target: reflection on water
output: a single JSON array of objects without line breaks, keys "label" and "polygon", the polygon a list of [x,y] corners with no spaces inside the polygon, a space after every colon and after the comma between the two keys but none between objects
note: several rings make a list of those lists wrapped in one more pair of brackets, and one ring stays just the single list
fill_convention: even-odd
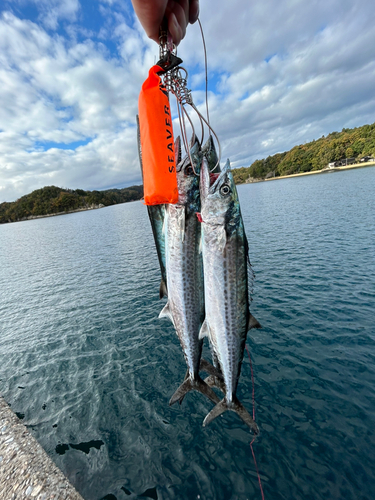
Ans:
[{"label": "reflection on water", "polygon": [[[140,201],[99,210],[0,226],[0,319],[0,392],[86,500],[139,498],[240,500],[260,498],[259,486],[249,446],[250,434],[235,414],[227,413],[204,429],[201,424],[212,404],[198,393],[189,393],[181,406],[168,407],[168,400],[185,376],[185,362],[172,325],[156,319],[164,303],[158,297],[160,275],[146,210]],[[255,275],[252,310],[264,328],[250,333],[248,341],[254,364],[257,420],[262,433],[254,445],[266,499],[372,499],[374,448],[373,425],[375,409],[374,387],[375,335],[373,320],[375,289],[374,197],[375,169],[371,168],[334,174],[238,186]],[[240,400],[250,409],[252,404],[249,360],[245,358],[238,393]],[[211,357],[206,345],[204,355]]]}]

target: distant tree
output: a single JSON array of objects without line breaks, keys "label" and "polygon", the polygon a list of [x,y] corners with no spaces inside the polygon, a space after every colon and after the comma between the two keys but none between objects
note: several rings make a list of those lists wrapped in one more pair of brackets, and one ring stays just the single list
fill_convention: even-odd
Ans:
[{"label": "distant tree", "polygon": [[132,186],[128,188],[102,191],[85,191],[81,189],[74,190],[70,189],[65,189],[53,186],[46,186],[20,198],[16,201],[11,203],[0,203],[0,223],[12,222],[24,219],[29,217],[40,216],[62,212],[67,212],[82,208],[87,208],[92,205],[98,206],[102,204],[107,206],[118,203],[123,203],[128,201],[139,200],[143,195],[143,186]]},{"label": "distant tree", "polygon": [[352,129],[343,128],[341,132],[333,132],[309,143],[293,147],[291,150],[284,153],[278,153],[265,159],[258,159],[248,168],[240,168],[238,174],[234,174],[235,182],[244,182],[248,177],[259,178],[264,178],[271,173],[275,172],[276,176],[283,175],[287,175],[298,172],[307,172],[313,170],[320,170],[328,165],[328,163],[349,157],[359,158],[365,156],[375,154],[375,123]]}]

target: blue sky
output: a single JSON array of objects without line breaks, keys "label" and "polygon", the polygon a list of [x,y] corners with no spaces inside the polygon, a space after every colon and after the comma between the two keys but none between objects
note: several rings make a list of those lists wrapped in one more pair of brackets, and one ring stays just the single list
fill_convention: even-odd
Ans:
[{"label": "blue sky", "polygon": [[[4,0],[0,8],[0,202],[11,201],[47,184],[88,190],[141,184],[136,142],[135,118],[139,91],[149,69],[158,58],[158,46],[147,38],[134,15],[130,1],[122,0],[81,1],[77,0]],[[222,144],[223,160],[229,157],[233,167],[249,166],[253,161],[346,127],[353,127],[375,122],[375,36],[372,0],[312,0],[266,0],[249,2],[244,0],[202,0],[200,17],[205,33],[208,56],[210,120]],[[178,52],[189,74],[189,84],[195,102],[204,109],[204,58],[199,26],[190,26]]]}]

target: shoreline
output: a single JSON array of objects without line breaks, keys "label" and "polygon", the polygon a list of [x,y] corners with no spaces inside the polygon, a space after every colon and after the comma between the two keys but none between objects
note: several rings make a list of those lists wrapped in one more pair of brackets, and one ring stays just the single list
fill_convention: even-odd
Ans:
[{"label": "shoreline", "polygon": [[0,226],[2,224],[8,224],[31,220],[57,216],[75,213],[103,208],[106,206],[102,204],[98,204],[100,205],[93,205],[85,207],[82,207],[75,209],[62,212],[48,214],[40,215],[31,215],[27,217],[24,217],[15,221],[0,222]]},{"label": "shoreline", "polygon": [[375,162],[369,162],[365,163],[361,163],[350,165],[338,167],[330,168],[325,168],[321,170],[312,171],[299,173],[295,174],[273,177],[266,179],[265,178],[253,181],[254,182],[246,182],[243,184],[249,184],[257,182],[270,181],[297,177],[318,174],[322,174],[340,171],[353,169],[360,168],[371,167],[371,166],[375,167]]}]

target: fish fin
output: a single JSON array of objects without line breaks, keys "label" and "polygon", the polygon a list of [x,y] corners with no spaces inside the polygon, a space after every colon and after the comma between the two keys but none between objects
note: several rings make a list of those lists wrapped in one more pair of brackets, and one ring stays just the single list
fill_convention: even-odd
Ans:
[{"label": "fish fin", "polygon": [[208,374],[223,380],[223,378],[221,372],[210,363],[204,359],[202,358],[201,357],[200,366],[200,370],[207,372]]},{"label": "fish fin", "polygon": [[205,319],[200,330],[199,335],[199,340],[203,339],[205,337],[209,337],[209,326],[206,320]]},{"label": "fish fin", "polygon": [[184,398],[185,394],[193,389],[191,383],[190,378],[188,378],[182,383],[174,393],[170,399],[169,404],[169,406],[171,406],[178,401],[182,402],[183,398]]},{"label": "fish fin", "polygon": [[206,396],[215,403],[217,403],[220,401],[218,397],[212,389],[199,377],[194,380],[189,379],[191,378],[186,379],[175,392],[171,398],[169,402],[170,407],[176,402],[181,400],[186,394],[192,390],[196,390],[200,392]]},{"label": "fish fin", "polygon": [[249,413],[243,405],[239,401],[235,396],[232,402],[229,406],[227,403],[226,398],[220,401],[208,414],[205,418],[203,422],[203,426],[206,426],[216,418],[228,410],[231,410],[237,413],[245,424],[246,423],[256,436],[259,434],[259,429],[257,425]]},{"label": "fish fin", "polygon": [[196,382],[197,382],[197,390],[203,394],[207,397],[212,401],[217,404],[220,400],[219,398],[213,390],[199,377]]},{"label": "fish fin", "polygon": [[203,422],[203,426],[207,425],[212,421],[223,413],[228,410],[227,404],[226,403],[225,398],[219,402],[206,416]]},{"label": "fish fin", "polygon": [[215,377],[212,375],[210,375],[204,379],[204,382],[210,387],[214,387],[215,385]]},{"label": "fish fin", "polygon": [[[189,370],[187,369],[184,380],[185,382],[189,377]],[[181,405],[183,401],[184,397],[184,394],[179,400],[179,404]]]},{"label": "fish fin", "polygon": [[259,329],[263,327],[261,325],[258,321],[254,316],[250,313],[248,324],[248,330],[253,329],[251,328],[255,328]]},{"label": "fish fin", "polygon": [[233,406],[231,409],[237,413],[246,425],[247,424],[256,436],[259,434],[259,429],[256,423],[251,416],[244,406],[240,402],[237,398],[238,397],[234,397],[233,400]]},{"label": "fish fin", "polygon": [[166,317],[170,319],[173,324],[174,325],[175,325],[172,314],[170,310],[169,302],[167,302],[167,303],[162,310],[159,315],[159,318],[163,318]]},{"label": "fish fin", "polygon": [[215,387],[222,391],[225,395],[226,390],[224,382],[222,378],[216,377],[212,375],[210,375],[203,381],[210,387]]},{"label": "fish fin", "polygon": [[162,299],[164,297],[168,297],[167,288],[166,284],[163,278],[162,278],[160,283],[159,294],[160,299]]}]

